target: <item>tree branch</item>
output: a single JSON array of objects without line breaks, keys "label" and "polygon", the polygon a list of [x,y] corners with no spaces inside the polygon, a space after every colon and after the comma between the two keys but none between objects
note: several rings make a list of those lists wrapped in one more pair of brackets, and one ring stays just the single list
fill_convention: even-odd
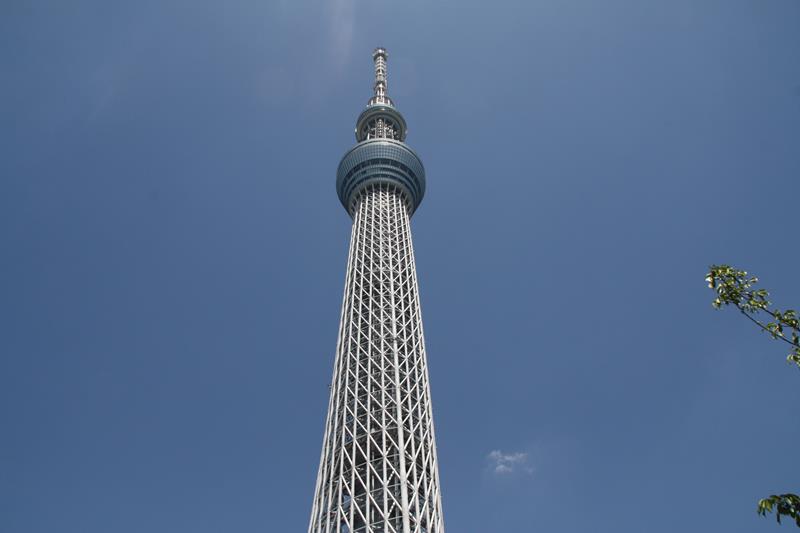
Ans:
[{"label": "tree branch", "polygon": [[743,315],[756,324],[763,330],[770,334],[774,338],[782,340],[787,343],[797,348],[800,348],[800,345],[796,344],[788,339],[782,335],[776,335],[763,324],[759,321],[755,319],[749,314],[737,305],[737,307]]}]

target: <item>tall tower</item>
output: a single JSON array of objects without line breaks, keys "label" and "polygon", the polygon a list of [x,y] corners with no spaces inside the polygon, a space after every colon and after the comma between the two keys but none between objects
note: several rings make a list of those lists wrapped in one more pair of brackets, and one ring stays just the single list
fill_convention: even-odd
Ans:
[{"label": "tall tower", "polygon": [[378,47],[373,54],[375,69],[374,94],[358,118],[355,131],[357,144],[345,154],[339,165],[336,185],[339,199],[353,219],[351,239],[333,379],[317,481],[308,533],[444,533],[428,374],[409,219],[422,200],[425,187],[424,168],[418,156],[405,144],[406,122],[387,94],[386,50]]}]

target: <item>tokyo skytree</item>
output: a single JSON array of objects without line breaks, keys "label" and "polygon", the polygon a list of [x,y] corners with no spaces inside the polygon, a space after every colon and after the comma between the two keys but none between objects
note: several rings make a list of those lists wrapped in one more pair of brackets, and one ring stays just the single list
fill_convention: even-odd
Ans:
[{"label": "tokyo skytree", "polygon": [[334,370],[320,462],[308,533],[444,533],[429,383],[414,256],[410,230],[410,218],[424,197],[425,175],[421,159],[405,143],[407,124],[387,93],[387,50],[378,47],[373,54],[375,71],[374,94],[356,121],[356,145],[345,154],[338,167],[336,186],[339,199],[353,221]]}]

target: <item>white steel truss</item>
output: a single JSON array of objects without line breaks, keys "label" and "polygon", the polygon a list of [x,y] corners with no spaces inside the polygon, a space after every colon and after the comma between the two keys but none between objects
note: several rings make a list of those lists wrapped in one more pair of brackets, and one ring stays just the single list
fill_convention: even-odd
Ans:
[{"label": "white steel truss", "polygon": [[444,533],[429,383],[407,199],[393,184],[377,183],[365,188],[356,200],[336,358],[321,458],[308,533]]}]

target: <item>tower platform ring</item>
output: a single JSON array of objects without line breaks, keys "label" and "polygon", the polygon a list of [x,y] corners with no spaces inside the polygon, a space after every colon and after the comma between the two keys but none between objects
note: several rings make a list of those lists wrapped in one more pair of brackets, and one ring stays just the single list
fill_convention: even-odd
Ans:
[{"label": "tower platform ring", "polygon": [[372,120],[379,118],[383,118],[391,120],[397,129],[397,140],[404,141],[407,133],[407,124],[402,114],[395,108],[389,105],[372,105],[363,110],[357,119],[355,133],[357,142],[363,141],[365,136],[362,131],[367,124]]},{"label": "tower platform ring", "polygon": [[348,213],[353,214],[356,200],[360,192],[369,185],[384,183],[396,186],[405,196],[410,216],[421,203],[425,190],[425,173],[423,165],[419,157],[413,150],[403,143],[395,140],[378,138],[360,142],[344,155],[338,167],[336,185],[338,197]]}]

